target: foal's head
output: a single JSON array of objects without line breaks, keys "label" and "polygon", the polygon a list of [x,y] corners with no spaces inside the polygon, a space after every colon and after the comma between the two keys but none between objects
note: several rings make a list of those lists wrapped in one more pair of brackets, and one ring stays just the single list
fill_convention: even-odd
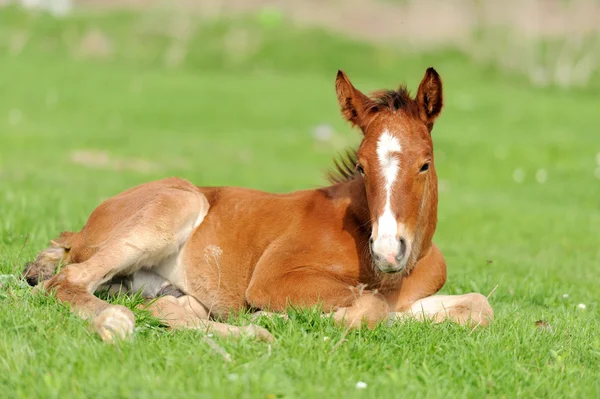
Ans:
[{"label": "foal's head", "polygon": [[355,88],[343,72],[339,70],[336,81],[337,95],[344,117],[362,130],[364,137],[357,152],[356,170],[364,181],[372,228],[370,239],[370,247],[374,263],[383,272],[397,272],[412,268],[421,255],[429,248],[436,225],[437,211],[437,179],[433,162],[433,148],[431,133],[434,122],[441,112],[443,100],[441,78],[433,68],[428,68],[414,100],[403,87],[395,91],[382,91],[368,97]]}]

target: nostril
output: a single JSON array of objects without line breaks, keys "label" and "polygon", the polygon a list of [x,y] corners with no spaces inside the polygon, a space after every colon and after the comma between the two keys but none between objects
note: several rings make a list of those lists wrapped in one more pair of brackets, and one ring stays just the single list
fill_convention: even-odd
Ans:
[{"label": "nostril", "polygon": [[369,246],[372,247],[374,242],[373,238],[371,238],[373,237],[369,238]]},{"label": "nostril", "polygon": [[38,278],[35,276],[29,276],[25,278],[27,282],[30,286],[36,286],[38,283]]},{"label": "nostril", "polygon": [[398,254],[396,257],[396,258],[399,262],[404,256],[406,251],[406,242],[404,238],[399,238],[399,249]]}]

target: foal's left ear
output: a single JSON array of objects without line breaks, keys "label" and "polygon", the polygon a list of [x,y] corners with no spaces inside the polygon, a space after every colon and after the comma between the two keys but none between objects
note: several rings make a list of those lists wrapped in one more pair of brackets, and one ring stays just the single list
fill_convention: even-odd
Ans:
[{"label": "foal's left ear", "polygon": [[419,86],[416,100],[418,105],[420,117],[431,133],[436,118],[440,115],[443,105],[442,82],[439,74],[431,67],[426,70],[425,75]]}]

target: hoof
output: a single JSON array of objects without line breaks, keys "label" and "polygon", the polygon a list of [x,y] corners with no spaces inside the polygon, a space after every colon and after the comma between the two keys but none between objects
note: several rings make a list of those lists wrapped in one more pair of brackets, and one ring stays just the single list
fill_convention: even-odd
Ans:
[{"label": "hoof", "polygon": [[390,309],[388,304],[378,295],[364,295],[357,298],[352,306],[338,309],[333,314],[333,318],[335,322],[351,329],[359,329],[365,326],[370,329],[373,329],[380,323],[387,320]]},{"label": "hoof", "polygon": [[135,323],[134,315],[131,310],[123,306],[110,306],[104,310],[94,318],[93,325],[104,342],[114,342],[117,340],[125,340],[131,337],[133,334]]},{"label": "hoof", "polygon": [[262,327],[252,324],[240,328],[243,336],[244,335],[252,338],[256,338],[266,342],[273,342],[276,340],[273,336],[269,331]]},{"label": "hoof", "polygon": [[489,303],[487,297],[481,294],[475,293],[470,293],[472,294],[467,294],[472,304],[471,308],[470,317],[468,324],[472,326],[476,326],[480,325],[484,327],[488,326],[494,319],[494,312]]}]

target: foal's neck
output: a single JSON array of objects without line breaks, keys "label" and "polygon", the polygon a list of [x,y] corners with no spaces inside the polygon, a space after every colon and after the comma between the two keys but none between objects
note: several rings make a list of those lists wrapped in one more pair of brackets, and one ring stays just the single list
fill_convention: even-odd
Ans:
[{"label": "foal's neck", "polygon": [[360,176],[353,179],[327,188],[328,195],[333,199],[337,201],[341,201],[347,204],[347,212],[353,217],[357,224],[370,234],[371,225],[369,209],[365,191],[364,182]]}]

